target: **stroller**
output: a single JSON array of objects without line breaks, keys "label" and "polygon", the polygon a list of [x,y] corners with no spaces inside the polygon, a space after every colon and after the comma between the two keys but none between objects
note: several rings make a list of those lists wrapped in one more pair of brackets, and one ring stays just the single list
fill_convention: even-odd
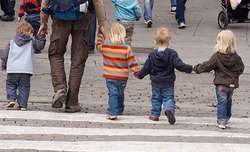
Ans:
[{"label": "stroller", "polygon": [[229,23],[239,23],[248,22],[250,21],[250,17],[249,19],[248,14],[250,10],[250,0],[242,0],[241,2],[235,10],[232,9],[230,2],[230,0],[221,0],[221,3],[222,11],[219,12],[218,17],[218,24],[221,29],[225,29],[227,28]]}]

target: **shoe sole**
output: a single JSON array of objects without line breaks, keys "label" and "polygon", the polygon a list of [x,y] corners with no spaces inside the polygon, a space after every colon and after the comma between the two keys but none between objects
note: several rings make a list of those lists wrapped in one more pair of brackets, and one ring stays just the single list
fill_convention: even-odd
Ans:
[{"label": "shoe sole", "polygon": [[66,100],[66,96],[64,95],[60,97],[56,100],[54,102],[53,100],[52,107],[53,108],[62,108],[63,106],[63,104]]},{"label": "shoe sole", "polygon": [[81,110],[81,108],[77,109],[67,109],[66,107],[65,112],[70,113],[74,113],[82,111]]},{"label": "shoe sole", "polygon": [[175,124],[176,120],[174,114],[170,111],[166,110],[165,113],[166,117],[167,115],[168,121],[171,125]]}]

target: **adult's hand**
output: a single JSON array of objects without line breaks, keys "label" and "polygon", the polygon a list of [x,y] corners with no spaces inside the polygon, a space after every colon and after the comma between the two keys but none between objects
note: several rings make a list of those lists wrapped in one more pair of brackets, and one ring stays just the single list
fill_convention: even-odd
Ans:
[{"label": "adult's hand", "polygon": [[98,30],[98,34],[102,34],[105,38],[105,30],[104,25],[99,25]]},{"label": "adult's hand", "polygon": [[47,35],[48,33],[48,28],[47,23],[43,23],[43,25],[42,23],[39,29],[38,34],[39,35],[43,35],[43,34]]}]

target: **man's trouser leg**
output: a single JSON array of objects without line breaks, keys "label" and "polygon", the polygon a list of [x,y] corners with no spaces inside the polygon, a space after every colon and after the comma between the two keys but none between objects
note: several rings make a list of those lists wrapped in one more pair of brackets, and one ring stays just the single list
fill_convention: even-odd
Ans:
[{"label": "man's trouser leg", "polygon": [[83,74],[85,66],[85,63],[88,57],[87,37],[87,31],[89,27],[89,22],[90,21],[85,18],[83,22],[83,20],[77,21],[75,21],[72,27],[71,35],[72,35],[71,55],[71,65],[69,79],[69,87],[67,97],[66,108],[77,106],[79,105],[78,100],[79,89],[80,87]]},{"label": "man's trouser leg", "polygon": [[49,52],[49,57],[51,69],[52,82],[54,89],[55,92],[61,89],[67,89],[67,84],[64,66],[64,55],[66,51],[66,48],[69,36],[71,32],[72,26],[72,22],[64,21],[54,20],[52,24],[52,33],[50,41]]}]

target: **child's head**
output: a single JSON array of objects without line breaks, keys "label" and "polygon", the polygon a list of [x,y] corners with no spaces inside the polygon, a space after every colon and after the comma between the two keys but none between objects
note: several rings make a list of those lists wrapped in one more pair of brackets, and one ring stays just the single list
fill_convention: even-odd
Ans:
[{"label": "child's head", "polygon": [[122,25],[118,23],[112,23],[110,29],[109,34],[109,38],[112,44],[125,44],[126,31],[123,25]]},{"label": "child's head", "polygon": [[33,29],[31,25],[29,23],[25,22],[22,22],[18,24],[16,29],[16,33],[17,35],[20,34],[26,34],[32,36],[33,34]]},{"label": "child's head", "polygon": [[236,52],[236,38],[233,32],[229,30],[224,30],[220,32],[217,37],[217,43],[215,47],[215,49],[216,51],[221,53],[224,54],[232,54]]},{"label": "child's head", "polygon": [[165,48],[169,47],[170,43],[171,37],[170,31],[166,28],[165,27],[161,27],[157,29],[155,33],[155,43],[156,47],[167,47]]}]

